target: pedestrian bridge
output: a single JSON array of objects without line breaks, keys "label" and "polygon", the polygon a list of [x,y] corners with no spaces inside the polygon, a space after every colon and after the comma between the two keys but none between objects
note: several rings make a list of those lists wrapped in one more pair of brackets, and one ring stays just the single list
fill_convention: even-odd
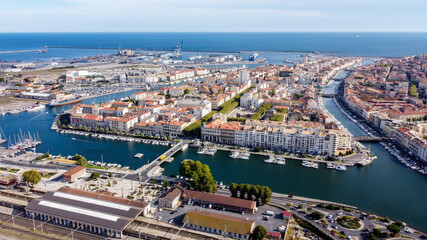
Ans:
[{"label": "pedestrian bridge", "polygon": [[352,138],[355,140],[361,142],[378,142],[383,140],[382,138],[374,136],[356,136]]}]

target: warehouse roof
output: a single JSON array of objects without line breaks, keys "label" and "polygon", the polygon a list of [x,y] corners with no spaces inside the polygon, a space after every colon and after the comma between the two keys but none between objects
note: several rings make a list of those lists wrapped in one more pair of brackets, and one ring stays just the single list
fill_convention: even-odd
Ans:
[{"label": "warehouse roof", "polygon": [[192,224],[220,230],[224,231],[226,227],[226,232],[239,233],[237,234],[249,235],[252,231],[256,221],[248,220],[241,218],[229,216],[209,212],[197,210],[192,210],[187,212],[185,216],[183,222],[187,221],[187,224]]},{"label": "warehouse roof", "polygon": [[57,216],[73,220],[117,230],[123,230],[129,222],[133,221],[144,209],[147,204],[145,203],[134,201],[136,203],[129,204],[129,200],[81,190],[68,188],[62,188],[55,192],[48,192],[41,198],[32,200],[25,209],[27,210]]},{"label": "warehouse roof", "polygon": [[205,201],[212,202],[219,204],[233,206],[241,208],[251,209],[255,209],[256,207],[256,202],[254,201],[244,199],[234,198],[232,197],[215,194],[203,192],[189,190],[185,190],[183,196],[184,198],[188,198],[201,200]]}]

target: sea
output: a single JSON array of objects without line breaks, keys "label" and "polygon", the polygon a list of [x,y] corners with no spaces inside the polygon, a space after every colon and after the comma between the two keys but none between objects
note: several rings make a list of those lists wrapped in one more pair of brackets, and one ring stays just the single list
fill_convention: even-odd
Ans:
[{"label": "sea", "polygon": [[[146,49],[155,50],[170,50],[183,43],[182,47],[183,51],[190,51],[205,54],[212,52],[227,52],[256,51],[260,52],[260,57],[271,52],[315,52],[345,56],[394,57],[401,57],[427,53],[427,33],[362,33],[354,32],[350,33],[0,33],[0,52],[10,51],[42,49],[46,46],[51,47],[75,47],[73,48],[49,48],[49,53],[39,54],[33,52],[17,53],[0,53],[0,61],[40,61],[76,58],[85,56],[115,53],[118,48]],[[87,48],[85,49],[73,49],[75,48]]]}]

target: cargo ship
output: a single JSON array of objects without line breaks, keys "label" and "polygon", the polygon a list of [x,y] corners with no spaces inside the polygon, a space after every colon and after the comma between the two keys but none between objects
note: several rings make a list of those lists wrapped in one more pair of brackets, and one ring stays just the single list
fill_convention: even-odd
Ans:
[{"label": "cargo ship", "polygon": [[67,105],[78,103],[82,101],[84,99],[82,98],[76,98],[74,99],[73,99],[61,101],[52,100],[50,104],[49,103],[49,107],[57,107]]}]

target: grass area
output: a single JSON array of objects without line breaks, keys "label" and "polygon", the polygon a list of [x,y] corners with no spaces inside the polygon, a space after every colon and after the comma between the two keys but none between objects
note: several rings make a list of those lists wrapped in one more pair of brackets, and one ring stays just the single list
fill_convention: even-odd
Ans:
[{"label": "grass area", "polygon": [[91,164],[87,164],[85,167],[93,169],[98,169],[107,170],[108,168],[100,166],[93,165]]},{"label": "grass area", "polygon": [[360,220],[354,217],[348,216],[342,216],[337,219],[337,222],[342,226],[349,229],[357,229],[361,227]]},{"label": "grass area", "polygon": [[43,176],[43,178],[47,178],[47,179],[51,177],[57,173],[54,172],[51,172],[47,173],[47,174]]},{"label": "grass area", "polygon": [[16,173],[20,171],[20,169],[11,169],[7,172]]}]

